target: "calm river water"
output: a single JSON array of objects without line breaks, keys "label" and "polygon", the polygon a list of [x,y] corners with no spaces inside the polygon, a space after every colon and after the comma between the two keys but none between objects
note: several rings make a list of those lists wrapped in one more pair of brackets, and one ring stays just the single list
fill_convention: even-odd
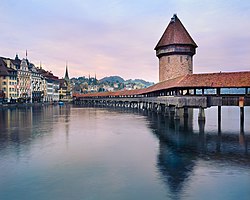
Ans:
[{"label": "calm river water", "polygon": [[217,117],[217,109],[206,109],[206,120],[205,124],[198,123],[196,110],[190,113],[189,119],[182,119],[177,123],[173,120],[154,113],[97,108],[89,108],[69,106],[46,106],[42,107],[11,109],[0,109],[0,200],[7,200],[113,200],[161,200],[165,199],[184,200],[218,200],[222,199],[229,200],[250,200],[250,108],[245,109],[245,130],[240,132],[239,121],[239,108],[235,107],[222,109],[222,121],[221,132],[218,134]]}]

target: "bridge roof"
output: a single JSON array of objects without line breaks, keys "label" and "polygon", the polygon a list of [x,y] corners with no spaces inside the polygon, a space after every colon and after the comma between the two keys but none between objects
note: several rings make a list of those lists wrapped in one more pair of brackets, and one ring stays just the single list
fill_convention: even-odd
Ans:
[{"label": "bridge roof", "polygon": [[250,87],[250,71],[245,71],[243,72],[227,72],[213,73],[195,74],[182,76],[156,84],[146,89],[148,93],[149,92],[157,91],[166,89],[175,88],[230,88],[235,88],[246,87]]},{"label": "bridge roof", "polygon": [[228,72],[212,73],[196,74],[181,76],[174,79],[169,80],[158,83],[150,87],[143,89],[131,90],[127,90],[112,92],[103,92],[83,94],[74,94],[74,96],[79,97],[93,97],[116,96],[128,96],[144,94],[165,90],[183,88],[241,88],[250,87],[250,71],[245,71],[243,72]]}]

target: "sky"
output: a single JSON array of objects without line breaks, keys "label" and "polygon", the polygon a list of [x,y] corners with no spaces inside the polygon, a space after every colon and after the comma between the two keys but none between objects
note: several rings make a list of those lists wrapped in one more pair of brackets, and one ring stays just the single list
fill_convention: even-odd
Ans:
[{"label": "sky", "polygon": [[154,48],[165,30],[175,12],[198,46],[194,61],[194,73],[237,71],[243,71],[250,70],[250,1],[244,0],[127,0],[24,0],[1,0],[0,9],[1,16],[0,21],[1,30],[0,35],[0,56],[14,58],[17,52],[20,58],[24,58],[27,49],[29,61],[38,66],[42,65],[44,69],[51,71],[60,78],[64,76],[66,63],[68,63],[69,74],[70,78],[75,77],[96,75],[98,79],[112,75],[119,75],[126,79],[142,78],[149,81],[158,82],[158,59],[155,55]]}]

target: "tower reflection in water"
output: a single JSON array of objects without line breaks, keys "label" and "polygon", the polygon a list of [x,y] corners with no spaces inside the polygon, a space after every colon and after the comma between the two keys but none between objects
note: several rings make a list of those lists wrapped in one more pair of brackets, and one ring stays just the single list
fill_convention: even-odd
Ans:
[{"label": "tower reflection in water", "polygon": [[245,167],[250,167],[250,163],[248,142],[250,138],[248,134],[246,134],[241,130],[238,132],[223,132],[219,131],[217,132],[206,130],[205,132],[205,121],[198,121],[198,130],[194,130],[193,110],[189,111],[189,117],[182,117],[180,121],[176,120],[171,116],[167,118],[159,114],[146,111],[142,114],[146,115],[150,122],[150,127],[159,140],[159,152],[157,160],[157,167],[160,173],[160,178],[170,190],[172,194],[172,198],[179,199],[179,196],[183,188],[192,175],[198,162],[202,160],[220,163],[223,165],[228,166],[233,165]]}]

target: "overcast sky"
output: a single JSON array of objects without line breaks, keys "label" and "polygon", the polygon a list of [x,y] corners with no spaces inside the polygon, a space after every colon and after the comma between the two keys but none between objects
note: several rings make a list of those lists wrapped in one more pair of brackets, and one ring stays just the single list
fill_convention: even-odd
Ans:
[{"label": "overcast sky", "polygon": [[208,72],[250,70],[250,1],[244,0],[207,0],[203,1],[199,0],[73,0],[1,0],[0,9],[1,16],[0,21],[1,28],[0,37],[0,55],[13,58],[17,52],[20,58],[25,57],[25,51],[28,50],[28,59],[39,67],[40,61],[45,69],[51,71],[56,75],[60,77],[64,76],[66,61],[68,64],[70,77],[88,76],[97,74],[97,78],[112,75],[119,75],[126,79],[133,78],[140,78],[156,82],[158,81],[158,59],[155,55],[154,48],[167,26],[173,14],[176,13],[198,46],[196,55],[194,57],[194,73]]}]

